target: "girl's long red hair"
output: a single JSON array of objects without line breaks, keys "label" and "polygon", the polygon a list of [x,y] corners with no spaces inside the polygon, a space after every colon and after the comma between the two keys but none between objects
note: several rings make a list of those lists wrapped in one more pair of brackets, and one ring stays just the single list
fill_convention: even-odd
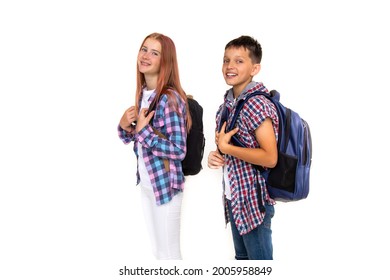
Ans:
[{"label": "girl's long red hair", "polygon": [[[157,100],[159,100],[163,93],[167,94],[170,102],[178,113],[181,114],[178,110],[176,99],[168,93],[172,90],[176,91],[185,102],[187,114],[186,119],[187,130],[190,130],[192,122],[189,110],[187,96],[181,85],[180,81],[176,50],[174,42],[168,37],[159,33],[152,33],[144,39],[141,45],[140,50],[148,38],[154,39],[160,42],[161,46],[161,55],[160,70],[155,91]],[[140,105],[139,103],[142,90],[146,83],[144,74],[138,70],[138,62],[137,64],[137,81],[135,98],[136,110],[138,111]]]}]

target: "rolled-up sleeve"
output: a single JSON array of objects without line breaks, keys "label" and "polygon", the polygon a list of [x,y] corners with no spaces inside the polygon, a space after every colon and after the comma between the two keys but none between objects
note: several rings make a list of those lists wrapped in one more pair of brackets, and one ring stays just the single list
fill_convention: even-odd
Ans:
[{"label": "rolled-up sleeve", "polygon": [[118,134],[119,138],[123,141],[124,144],[128,144],[132,141],[134,141],[134,134],[129,132],[125,130],[119,125],[118,126],[117,131],[118,129]]}]

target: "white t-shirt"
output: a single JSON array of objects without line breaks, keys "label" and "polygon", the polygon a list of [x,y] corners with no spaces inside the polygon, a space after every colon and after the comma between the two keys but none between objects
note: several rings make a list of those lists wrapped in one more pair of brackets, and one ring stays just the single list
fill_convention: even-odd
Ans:
[{"label": "white t-shirt", "polygon": [[226,199],[231,200],[231,193],[230,182],[229,182],[227,166],[225,165],[223,169],[224,181],[225,193],[224,191]]},{"label": "white t-shirt", "polygon": [[[152,185],[150,179],[150,177],[146,168],[145,162],[144,161],[142,149],[142,145],[138,142],[138,155],[139,153],[138,162],[138,169],[140,177],[140,184],[144,187],[146,187],[152,189]],[[142,99],[141,104],[141,108],[139,109],[145,108],[149,108],[150,103],[148,101],[151,95],[153,94],[154,90],[147,90],[146,87],[143,91]]]}]

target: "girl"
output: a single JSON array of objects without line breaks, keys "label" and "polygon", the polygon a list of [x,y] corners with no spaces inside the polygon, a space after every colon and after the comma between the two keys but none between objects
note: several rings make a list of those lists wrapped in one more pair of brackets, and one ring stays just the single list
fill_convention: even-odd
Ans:
[{"label": "girl", "polygon": [[[138,160],[137,177],[137,182],[141,187],[141,197],[144,214],[151,239],[153,251],[156,259],[181,259],[180,242],[180,215],[183,196],[184,180],[181,163],[186,153],[186,142],[187,132],[191,126],[191,122],[186,95],[180,83],[175,44],[169,37],[158,33],[152,33],[145,38],[140,47],[137,60],[137,82],[135,104],[125,111],[120,121],[118,128],[119,137],[126,145],[134,140],[134,151]],[[148,110],[152,102],[157,105],[149,112]]]}]

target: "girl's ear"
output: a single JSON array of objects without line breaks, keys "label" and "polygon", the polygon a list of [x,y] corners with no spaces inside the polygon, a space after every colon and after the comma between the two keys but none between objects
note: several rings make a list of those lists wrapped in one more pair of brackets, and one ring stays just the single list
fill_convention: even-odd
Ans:
[{"label": "girl's ear", "polygon": [[252,73],[252,77],[256,75],[260,72],[261,66],[261,64],[254,64],[253,67],[251,75]]}]

